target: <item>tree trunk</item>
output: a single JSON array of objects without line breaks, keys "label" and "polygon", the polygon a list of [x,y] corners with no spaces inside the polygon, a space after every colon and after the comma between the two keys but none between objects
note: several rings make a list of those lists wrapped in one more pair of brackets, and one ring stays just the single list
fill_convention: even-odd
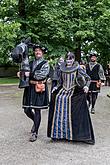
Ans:
[{"label": "tree trunk", "polygon": [[76,61],[80,62],[81,58],[81,45],[79,45],[77,49],[76,47],[75,53],[75,57]]},{"label": "tree trunk", "polygon": [[19,16],[21,20],[21,30],[25,32],[26,32],[26,22],[25,24],[26,19],[26,15],[25,4],[25,0],[19,0],[18,2],[18,6]]}]

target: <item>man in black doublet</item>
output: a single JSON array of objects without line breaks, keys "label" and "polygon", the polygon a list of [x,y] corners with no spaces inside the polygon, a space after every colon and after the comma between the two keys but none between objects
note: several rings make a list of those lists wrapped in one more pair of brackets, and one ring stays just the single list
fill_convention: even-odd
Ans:
[{"label": "man in black doublet", "polygon": [[47,61],[43,58],[44,53],[46,53],[48,49],[40,45],[35,45],[33,49],[33,50],[35,54],[35,58],[34,60],[30,62],[30,69],[29,82],[29,86],[24,89],[23,101],[23,105],[22,106],[26,115],[33,121],[33,126],[34,126],[31,132],[32,132],[31,136],[29,140],[32,142],[36,141],[37,140],[38,130],[40,125],[41,119],[41,109],[45,109],[48,108],[49,101],[48,96],[47,78],[47,77],[49,73],[49,65]]},{"label": "man in black doublet", "polygon": [[101,83],[104,83],[105,79],[104,72],[103,68],[101,64],[97,63],[97,57],[96,52],[95,54],[94,52],[90,54],[90,62],[87,64],[86,69],[87,74],[90,76],[91,80],[91,82],[89,88],[89,92],[87,98],[89,103],[89,107],[92,103],[91,112],[93,115],[95,112],[95,105],[97,98],[98,94],[100,91]]}]

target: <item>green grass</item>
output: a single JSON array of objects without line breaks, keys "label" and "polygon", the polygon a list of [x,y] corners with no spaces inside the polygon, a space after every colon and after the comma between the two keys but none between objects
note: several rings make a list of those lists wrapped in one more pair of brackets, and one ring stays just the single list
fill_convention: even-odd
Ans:
[{"label": "green grass", "polygon": [[15,77],[7,77],[5,78],[0,78],[0,84],[14,84],[19,83],[19,79]]}]

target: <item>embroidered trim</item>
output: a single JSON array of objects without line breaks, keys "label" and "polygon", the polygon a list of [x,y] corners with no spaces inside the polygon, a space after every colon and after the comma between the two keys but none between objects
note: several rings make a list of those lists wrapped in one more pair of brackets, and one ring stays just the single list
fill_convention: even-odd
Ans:
[{"label": "embroidered trim", "polygon": [[28,107],[27,108],[29,107],[34,108],[44,109],[48,108],[49,105],[45,106],[31,106],[33,105],[29,106],[23,105],[22,108]]}]

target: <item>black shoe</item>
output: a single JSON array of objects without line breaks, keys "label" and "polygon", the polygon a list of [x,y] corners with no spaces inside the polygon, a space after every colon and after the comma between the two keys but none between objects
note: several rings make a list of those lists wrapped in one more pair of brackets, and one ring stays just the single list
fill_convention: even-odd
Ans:
[{"label": "black shoe", "polygon": [[94,145],[95,143],[95,141],[94,141],[86,140],[88,141],[84,141],[84,143],[91,145]]},{"label": "black shoe", "polygon": [[36,133],[32,133],[32,134],[29,140],[31,142],[33,142],[37,140],[37,134]]},{"label": "black shoe", "polygon": [[106,94],[108,95],[106,96],[110,98],[110,94]]},{"label": "black shoe", "polygon": [[93,108],[91,108],[91,113],[94,114],[95,114],[95,109]]},{"label": "black shoe", "polygon": [[34,123],[31,129],[31,133],[34,133],[35,131],[35,126]]}]

